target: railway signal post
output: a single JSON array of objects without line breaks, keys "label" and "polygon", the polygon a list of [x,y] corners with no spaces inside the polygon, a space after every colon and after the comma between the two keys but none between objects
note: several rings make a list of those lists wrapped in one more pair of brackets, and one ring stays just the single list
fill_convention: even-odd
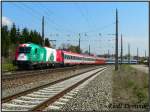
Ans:
[{"label": "railway signal post", "polygon": [[80,32],[79,34],[79,54],[80,52]]},{"label": "railway signal post", "polygon": [[90,44],[89,46],[89,56],[90,54]]},{"label": "railway signal post", "polygon": [[128,64],[130,64],[130,44],[128,44]]},{"label": "railway signal post", "polygon": [[115,69],[117,72],[118,68],[118,12],[116,8],[116,43],[115,48],[116,46],[115,53]]},{"label": "railway signal post", "polygon": [[139,57],[138,53],[139,51],[137,47],[137,65],[139,62]]},{"label": "railway signal post", "polygon": [[121,35],[121,65],[123,62],[123,44],[122,37],[122,33]]}]

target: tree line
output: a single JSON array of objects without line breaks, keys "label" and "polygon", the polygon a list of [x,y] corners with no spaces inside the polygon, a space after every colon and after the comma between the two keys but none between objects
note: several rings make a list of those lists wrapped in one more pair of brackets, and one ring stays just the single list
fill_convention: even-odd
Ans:
[{"label": "tree line", "polygon": [[[16,24],[15,26],[14,22],[11,28],[7,28],[9,27],[5,25],[6,26],[2,26],[1,33],[2,31],[1,40],[2,40],[1,43],[2,41],[1,47],[2,47],[1,51],[2,49],[1,53],[3,57],[7,58],[8,56],[12,57],[10,56],[14,56],[15,50],[19,43],[20,44],[30,42],[40,45],[42,45],[43,39],[39,32],[38,32],[35,30],[30,30],[27,28],[23,28],[21,31],[20,28],[16,28]],[[44,41],[45,46],[51,47],[51,45],[48,38],[45,38],[45,43]]]},{"label": "tree line", "polygon": [[82,53],[82,48],[81,50],[77,44],[77,46],[69,44],[62,43],[59,48],[60,49],[67,51],[69,51],[77,53]]},{"label": "tree line", "polygon": [[[1,47],[1,53],[3,58],[10,58],[8,59],[13,60],[15,55],[16,47],[20,44],[29,42],[37,44],[42,46],[43,42],[43,39],[40,33],[35,30],[30,30],[27,28],[19,29],[21,28],[16,28],[16,26],[13,22],[13,26],[12,24],[11,28],[7,28],[9,27],[5,25],[3,25],[1,31],[2,33],[1,38],[2,42]],[[70,51],[78,53],[82,53],[82,48],[81,50],[77,44],[77,46],[69,44],[63,44],[58,48],[60,49],[68,51]],[[48,38],[45,38],[44,42],[44,46],[51,47],[52,47],[50,43]],[[87,53],[88,55],[88,52]]]}]

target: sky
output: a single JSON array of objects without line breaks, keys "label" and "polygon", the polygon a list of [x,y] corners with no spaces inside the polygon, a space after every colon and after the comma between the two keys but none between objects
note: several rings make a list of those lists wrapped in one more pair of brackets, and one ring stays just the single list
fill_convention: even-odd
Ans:
[{"label": "sky", "polygon": [[57,41],[52,43],[56,45],[56,48],[60,47],[62,43],[69,44],[78,45],[79,36],[81,39],[81,48],[84,51],[88,50],[89,44],[91,48],[91,53],[97,54],[101,54],[108,53],[108,49],[110,54],[114,54],[115,48],[115,24],[116,8],[118,11],[119,27],[119,55],[120,53],[120,39],[122,33],[123,43],[123,53],[124,55],[128,53],[128,44],[130,44],[130,51],[132,56],[137,54],[137,47],[139,50],[139,56],[145,56],[145,50],[148,56],[148,3],[146,2],[3,2],[2,7],[2,24],[11,27],[12,23],[15,23],[17,28],[18,27],[21,29],[25,28],[25,27],[31,30],[35,30],[41,33],[42,25],[41,26],[42,20],[42,16],[44,16],[45,28],[45,37],[47,37],[51,40],[55,40]]}]

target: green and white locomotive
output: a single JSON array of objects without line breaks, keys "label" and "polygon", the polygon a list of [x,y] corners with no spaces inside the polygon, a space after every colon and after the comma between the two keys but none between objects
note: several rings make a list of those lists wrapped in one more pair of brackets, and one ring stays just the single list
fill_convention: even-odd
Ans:
[{"label": "green and white locomotive", "polygon": [[39,46],[39,45],[31,43],[26,43],[28,44],[21,44],[17,47],[16,52],[15,61],[16,65],[20,68],[29,68],[38,67],[53,66],[56,62],[56,50],[51,48]]}]

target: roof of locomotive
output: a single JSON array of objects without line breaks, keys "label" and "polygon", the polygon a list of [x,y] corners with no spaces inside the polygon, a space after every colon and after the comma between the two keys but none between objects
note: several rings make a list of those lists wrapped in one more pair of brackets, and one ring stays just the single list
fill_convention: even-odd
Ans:
[{"label": "roof of locomotive", "polygon": [[44,48],[40,45],[36,44],[28,42],[28,43],[19,44],[18,48],[19,47],[27,47],[40,48]]}]

